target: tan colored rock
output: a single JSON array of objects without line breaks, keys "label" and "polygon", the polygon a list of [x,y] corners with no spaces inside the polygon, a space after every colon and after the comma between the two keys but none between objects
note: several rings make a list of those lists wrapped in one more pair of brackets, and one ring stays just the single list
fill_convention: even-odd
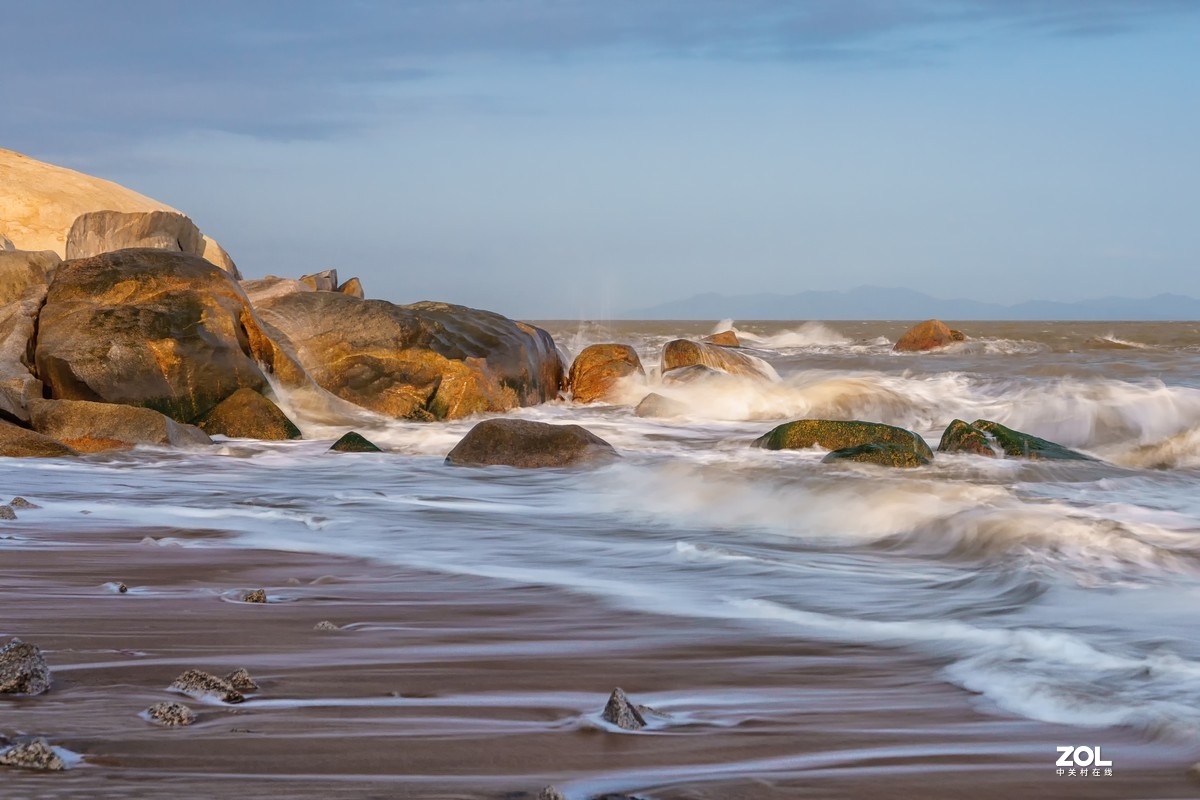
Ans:
[{"label": "tan colored rock", "polygon": [[268,276],[267,278],[240,282],[241,287],[246,294],[252,306],[256,307],[260,304],[285,295],[301,292],[312,292],[316,290],[299,280]]},{"label": "tan colored rock", "polygon": [[673,418],[687,415],[688,408],[685,404],[657,393],[652,393],[644,397],[635,408],[635,416],[643,418]]},{"label": "tan colored rock", "polygon": [[741,344],[734,331],[730,330],[726,330],[703,337],[701,341],[705,343],[726,347],[741,347]]},{"label": "tan colored rock", "polygon": [[47,288],[45,284],[29,288],[21,299],[14,300],[0,307],[0,411],[9,417],[24,422],[29,422],[28,404],[43,397],[43,383],[32,373],[33,350],[37,316],[46,295]]},{"label": "tan colored rock", "polygon": [[236,280],[241,280],[242,276],[235,263],[224,248],[208,235],[202,235],[203,245],[200,255],[206,260],[228,273]]},{"label": "tan colored rock", "polygon": [[364,292],[361,282],[358,277],[353,277],[340,285],[337,289],[338,292],[362,299],[366,298]]},{"label": "tan colored rock", "polygon": [[152,409],[123,405],[76,400],[35,400],[30,405],[30,415],[34,430],[58,440],[81,452],[97,452],[114,449],[124,449],[139,445],[174,446],[198,446],[211,444],[211,438],[197,427],[179,423]]},{"label": "tan colored rock", "polygon": [[18,426],[0,419],[0,456],[9,457],[57,457],[78,455],[77,451],[50,437]]},{"label": "tan colored rock", "polygon": [[176,212],[159,211],[143,212],[123,212],[103,210],[82,214],[75,220],[68,234],[65,258],[69,260],[93,257],[103,253],[132,248],[151,248],[200,256],[205,248],[201,232],[189,218]]},{"label": "tan colored rock", "polygon": [[732,374],[777,381],[778,376],[770,365],[761,359],[727,347],[688,340],[678,339],[667,343],[662,350],[661,369],[664,374],[670,370],[696,365],[700,365]]},{"label": "tan colored rock", "polygon": [[23,298],[31,288],[48,285],[61,260],[57,254],[52,251],[32,251],[0,250],[0,306]]},{"label": "tan colored rock", "polygon": [[423,303],[401,306],[378,300],[362,300],[336,292],[295,292],[260,301],[255,309],[278,343],[285,339],[300,363],[322,388],[352,403],[392,417],[426,420],[459,418],[485,411],[499,412],[556,398],[562,381],[563,367],[551,337],[544,330],[488,312],[440,303]]},{"label": "tan colored rock", "polygon": [[0,233],[0,252],[11,251],[17,250],[12,241]]},{"label": "tan colored rock", "polygon": [[619,381],[631,375],[645,376],[645,372],[637,353],[631,346],[623,344],[597,344],[586,347],[573,362],[570,369],[568,383],[575,402],[585,403],[610,400]]},{"label": "tan colored rock", "polygon": [[232,394],[199,419],[196,425],[209,435],[222,435],[235,438],[246,438],[262,440],[288,440],[301,438],[301,432],[275,403],[252,389],[242,388]]},{"label": "tan colored rock", "polygon": [[939,320],[931,319],[917,324],[904,333],[896,343],[892,349],[897,352],[920,352],[944,347],[954,342],[962,341],[966,338],[962,333],[951,329]]},{"label": "tan colored rock", "polygon": [[260,327],[241,288],[229,275],[198,256],[151,249],[135,249],[103,254],[93,258],[64,262],[57,271],[40,314],[35,359],[37,373],[55,399],[92,400],[153,408],[181,422],[191,422],[241,387],[260,390],[267,384],[259,363],[275,368],[279,352]]},{"label": "tan colored rock", "polygon": [[327,291],[332,292],[338,290],[338,277],[336,268],[317,273],[303,276],[299,280],[306,285],[317,291]]}]

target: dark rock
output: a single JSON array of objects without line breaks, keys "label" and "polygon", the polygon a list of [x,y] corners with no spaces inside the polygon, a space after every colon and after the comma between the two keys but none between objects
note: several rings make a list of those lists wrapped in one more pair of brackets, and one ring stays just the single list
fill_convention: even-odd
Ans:
[{"label": "dark rock", "polygon": [[908,430],[885,424],[859,421],[819,420],[800,420],[780,425],[755,441],[755,446],[771,450],[808,448],[817,445],[828,450],[840,450],[866,444],[892,444],[910,450],[928,460],[933,458],[932,451],[919,435]]},{"label": "dark rock", "polygon": [[183,673],[168,687],[194,698],[203,700],[209,697],[215,697],[225,703],[234,704],[242,703],[246,698],[226,680],[200,670],[190,669]]},{"label": "dark rock", "polygon": [[383,452],[380,448],[356,432],[351,431],[345,434],[334,443],[330,448],[331,451],[344,452]]},{"label": "dark rock", "polygon": [[128,593],[128,586],[122,582],[118,582],[117,589],[118,593],[124,594]]},{"label": "dark rock", "polygon": [[292,366],[263,331],[239,285],[228,274],[196,255],[136,248],[63,263],[56,272],[39,318],[35,360],[37,373],[55,399],[102,401],[151,408],[181,422],[193,421],[241,387],[260,390],[267,385],[260,363],[277,372]]},{"label": "dark rock", "polygon": [[0,520],[16,520],[17,516],[13,508],[8,505],[0,505]]},{"label": "dark rock", "polygon": [[31,424],[36,431],[58,440],[80,452],[88,453],[144,445],[185,447],[207,445],[213,443],[209,436],[195,426],[180,423],[152,409],[107,403],[76,400],[35,400],[30,405]]},{"label": "dark rock", "polygon": [[361,299],[365,299],[365,294],[360,279],[354,276],[337,287],[337,292]]},{"label": "dark rock", "polygon": [[48,436],[22,428],[0,419],[0,456],[13,457],[54,457],[79,455],[76,450]]},{"label": "dark rock", "polygon": [[931,460],[925,456],[906,446],[887,444],[869,443],[832,451],[822,459],[823,463],[851,462],[868,463],[889,467],[908,468],[924,466],[930,464]]},{"label": "dark rock", "polygon": [[685,404],[656,393],[651,393],[642,399],[635,409],[634,413],[636,417],[669,418],[682,416],[687,413],[688,408]]},{"label": "dark rock", "polygon": [[40,695],[51,689],[52,681],[50,670],[40,649],[35,645],[26,643],[17,638],[12,638],[0,651],[0,694]]},{"label": "dark rock", "polygon": [[730,330],[726,330],[705,336],[700,341],[706,343],[726,347],[740,347],[741,345],[734,331]]},{"label": "dark rock", "polygon": [[267,597],[265,589],[256,589],[244,594],[242,600],[247,603],[263,604],[267,603]]},{"label": "dark rock", "polygon": [[957,341],[963,341],[966,337],[960,332],[954,331],[937,319],[931,319],[917,324],[904,333],[896,343],[892,349],[897,352],[916,352],[930,350],[946,346]]},{"label": "dark rock", "polygon": [[761,359],[728,347],[680,339],[666,343],[662,351],[661,368],[664,375],[671,370],[698,364],[732,374],[775,381],[778,377],[771,366]]},{"label": "dark rock", "polygon": [[48,744],[45,739],[37,738],[25,743],[15,745],[0,753],[0,765],[31,770],[54,771],[66,770],[66,764],[62,759]]},{"label": "dark rock", "polygon": [[203,257],[205,246],[202,234],[189,218],[179,213],[164,211],[136,212],[94,211],[80,215],[74,222],[67,237],[65,253],[68,260],[87,258],[110,252],[131,248],[149,248],[183,253]]},{"label": "dark rock", "polygon": [[505,465],[525,468],[562,467],[617,458],[616,452],[609,443],[578,425],[555,425],[518,419],[505,418],[482,421],[472,428],[447,456],[446,464],[464,466]]},{"label": "dark rock", "polygon": [[627,730],[639,730],[646,726],[646,721],[639,709],[630,702],[622,689],[618,687],[612,693],[602,713],[602,719],[620,728]]},{"label": "dark rock", "polygon": [[381,300],[362,300],[336,292],[294,292],[259,301],[255,308],[262,319],[289,342],[309,375],[324,389],[352,403],[395,418],[423,420],[456,419],[483,412],[499,412],[556,399],[563,380],[563,366],[552,338],[544,330],[488,312],[440,303],[424,302],[401,307]]},{"label": "dark rock", "polygon": [[13,508],[20,509],[40,509],[41,506],[29,501],[23,497],[18,496],[13,498],[9,505]]},{"label": "dark rock", "polygon": [[333,292],[338,290],[338,275],[336,269],[330,269],[321,272],[302,276],[299,280],[306,285],[317,291]]},{"label": "dark rock", "polygon": [[590,403],[612,399],[612,394],[618,382],[630,375],[646,375],[635,349],[625,344],[596,344],[585,348],[571,365],[568,381],[574,400],[581,403]]},{"label": "dark rock", "polygon": [[972,423],[972,427],[990,436],[1007,456],[1035,460],[1072,460],[1095,461],[1096,459],[1058,444],[1029,434],[1014,430],[995,422],[981,419]]},{"label": "dark rock", "polygon": [[953,453],[968,453],[995,458],[997,453],[987,435],[981,430],[959,419],[954,419],[945,430],[937,447],[938,452]]},{"label": "dark rock", "polygon": [[188,726],[195,722],[196,716],[192,710],[183,704],[172,702],[160,702],[146,709],[145,714],[149,719],[157,724],[168,727]]},{"label": "dark rock", "polygon": [[235,689],[241,692],[257,691],[259,687],[246,669],[239,668],[223,678]]},{"label": "dark rock", "polygon": [[301,432],[276,404],[261,394],[249,388],[240,388],[196,421],[196,425],[209,435],[223,435],[228,437],[264,440],[288,440],[301,438]]}]

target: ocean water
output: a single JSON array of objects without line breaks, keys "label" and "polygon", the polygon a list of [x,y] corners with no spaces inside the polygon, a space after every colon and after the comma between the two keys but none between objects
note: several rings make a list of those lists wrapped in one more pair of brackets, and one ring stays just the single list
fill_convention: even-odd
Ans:
[{"label": "ocean water", "polygon": [[[612,443],[623,457],[615,464],[587,470],[462,469],[446,466],[442,459],[476,420],[437,424],[397,422],[322,404],[319,397],[282,397],[307,439],[286,444],[228,441],[205,451],[140,451],[76,460],[33,460],[3,464],[8,487],[45,505],[38,523],[84,534],[113,527],[220,531],[226,545],[364,557],[429,572],[558,587],[608,608],[743,627],[747,635],[896,648],[931,657],[941,680],[974,693],[983,712],[1089,728],[1132,727],[1148,740],[1192,741],[1200,731],[1200,646],[1194,614],[1200,595],[1200,325],[1192,323],[961,323],[971,340],[933,354],[892,354],[902,323],[734,323],[744,344],[773,367],[780,380],[658,385],[656,369],[662,344],[674,337],[701,335],[731,323],[543,323],[571,356],[591,342],[633,343],[650,373],[647,385],[628,384],[622,404],[581,406],[564,401],[514,412],[523,418],[583,425]],[[914,429],[934,447],[950,420],[987,418],[1090,453],[1100,461],[1044,463],[939,454],[932,466],[911,470],[821,464],[822,451],[769,452],[749,447],[750,441],[781,422],[807,417],[873,420]],[[687,414],[670,420],[638,419],[632,406],[650,390],[685,403]],[[352,428],[393,451],[382,455],[326,455],[329,440]]]}]

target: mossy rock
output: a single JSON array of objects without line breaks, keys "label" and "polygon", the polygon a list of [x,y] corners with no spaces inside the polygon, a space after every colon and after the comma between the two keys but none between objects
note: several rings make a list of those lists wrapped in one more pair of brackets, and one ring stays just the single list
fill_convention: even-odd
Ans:
[{"label": "mossy rock", "polygon": [[1011,429],[996,422],[982,419],[972,423],[971,427],[989,435],[1007,456],[1035,460],[1070,460],[1095,461],[1096,459],[1053,442],[1025,433]]},{"label": "mossy rock", "polygon": [[210,435],[222,435],[234,438],[243,438],[263,440],[288,440],[301,438],[301,432],[275,403],[252,389],[241,388],[222,401],[197,421],[196,425]]},{"label": "mossy rock", "polygon": [[755,446],[771,450],[810,448],[816,445],[829,450],[840,450],[868,444],[888,444],[907,449],[929,460],[934,455],[926,443],[917,433],[886,424],[853,420],[849,421],[831,420],[800,420],[780,425],[755,441]]},{"label": "mossy rock", "polygon": [[997,454],[988,437],[983,431],[959,419],[955,419],[945,430],[936,451],[947,453],[968,453],[995,458]]},{"label": "mossy rock", "polygon": [[822,459],[822,463],[853,462],[875,464],[881,466],[901,468],[911,468],[925,466],[931,463],[931,459],[906,446],[889,444],[870,443],[831,451]]},{"label": "mossy rock", "polygon": [[380,448],[366,438],[355,432],[352,431],[345,434],[340,438],[330,447],[330,451],[363,453],[368,452],[383,452]]}]

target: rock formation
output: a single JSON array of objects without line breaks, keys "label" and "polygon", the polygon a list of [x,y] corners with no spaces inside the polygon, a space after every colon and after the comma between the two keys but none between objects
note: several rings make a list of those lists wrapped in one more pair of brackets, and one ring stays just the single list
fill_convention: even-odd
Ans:
[{"label": "rock formation", "polygon": [[912,468],[930,464],[932,460],[910,447],[895,444],[869,443],[832,451],[822,459],[823,463],[854,462],[901,468]]},{"label": "rock formation", "polygon": [[13,457],[57,457],[78,455],[77,451],[53,438],[18,426],[0,419],[0,456]]},{"label": "rock formation", "polygon": [[995,422],[981,419],[972,423],[970,427],[983,433],[1001,449],[1006,456],[1036,460],[1060,460],[1095,461],[1091,457],[1050,441],[1012,429]]},{"label": "rock formation", "polygon": [[632,375],[644,376],[645,372],[636,351],[630,345],[618,344],[595,344],[584,349],[576,358],[570,368],[568,385],[576,402],[589,403],[611,399],[616,384],[625,377]]},{"label": "rock formation", "polygon": [[472,428],[447,456],[445,463],[462,466],[504,465],[524,468],[563,467],[611,459],[618,456],[612,446],[596,435],[578,425],[557,425],[511,418],[485,420]]},{"label": "rock formation", "polygon": [[213,443],[208,435],[195,426],[179,423],[152,409],[108,403],[74,400],[35,400],[30,403],[31,424],[35,431],[58,440],[80,452],[97,452],[114,449],[124,449],[139,445],[168,446],[201,446]]},{"label": "rock formation", "polygon": [[202,700],[214,697],[222,702],[236,704],[243,702],[246,698],[226,680],[200,670],[190,669],[183,673],[171,684],[169,688],[196,699]]},{"label": "rock formation", "polygon": [[695,365],[701,365],[732,374],[777,381],[778,377],[773,368],[763,360],[734,349],[714,344],[678,339],[667,343],[662,349],[661,368],[664,375],[670,370]]},{"label": "rock formation", "polygon": [[939,320],[931,319],[915,325],[903,334],[893,347],[895,352],[914,352],[925,351],[943,347],[956,342],[965,340],[965,336],[961,332],[951,329]]},{"label": "rock formation", "polygon": [[726,347],[740,347],[741,344],[735,332],[731,330],[726,330],[702,337],[700,341],[706,343]]},{"label": "rock formation", "polygon": [[32,770],[53,771],[66,770],[66,765],[62,758],[56,753],[43,738],[35,738],[29,741],[15,745],[0,753],[0,765],[5,766]]},{"label": "rock formation", "polygon": [[0,651],[0,694],[37,695],[47,692],[51,688],[52,682],[50,670],[40,649],[35,645],[24,642],[17,638],[12,638]]},{"label": "rock formation", "polygon": [[354,452],[358,453],[369,452],[383,452],[380,448],[356,432],[351,431],[346,433],[341,437],[330,447],[330,451],[343,452]]},{"label": "rock formation", "polygon": [[276,404],[258,392],[248,388],[240,388],[197,420],[196,425],[208,435],[222,435],[234,438],[246,438],[262,440],[288,440],[301,438],[301,431]]},{"label": "rock formation", "polygon": [[687,412],[688,408],[685,404],[656,393],[652,393],[644,397],[635,408],[635,416],[645,418],[670,418],[684,416]]},{"label": "rock formation", "polygon": [[647,723],[639,708],[630,702],[622,689],[618,687],[611,694],[602,713],[602,719],[620,728],[627,730],[639,730],[645,727]]},{"label": "rock formation", "polygon": [[196,718],[195,713],[185,705],[174,702],[160,702],[148,708],[144,713],[149,720],[165,727],[179,727],[193,724]]},{"label": "rock formation", "polygon": [[806,419],[783,424],[773,429],[755,441],[755,446],[771,450],[810,448],[816,445],[829,450],[840,450],[867,444],[888,444],[908,449],[931,461],[933,457],[932,451],[919,435],[911,431],[886,424],[860,421],[822,420]]}]

